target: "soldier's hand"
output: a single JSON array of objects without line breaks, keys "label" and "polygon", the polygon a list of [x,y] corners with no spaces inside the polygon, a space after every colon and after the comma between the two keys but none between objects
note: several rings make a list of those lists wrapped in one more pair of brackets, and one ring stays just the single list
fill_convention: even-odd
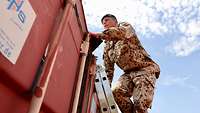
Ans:
[{"label": "soldier's hand", "polygon": [[99,38],[99,33],[91,32],[89,32],[89,36],[93,38]]},{"label": "soldier's hand", "polygon": [[109,36],[103,33],[99,33],[91,32],[90,31],[89,36],[93,38],[98,38],[106,40],[109,40]]}]

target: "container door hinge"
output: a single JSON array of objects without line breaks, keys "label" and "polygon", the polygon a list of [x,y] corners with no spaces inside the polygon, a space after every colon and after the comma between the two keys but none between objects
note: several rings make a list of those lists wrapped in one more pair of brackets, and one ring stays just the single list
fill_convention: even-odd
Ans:
[{"label": "container door hinge", "polygon": [[87,36],[85,41],[82,42],[81,47],[80,54],[87,56],[89,48],[89,38],[91,37]]}]

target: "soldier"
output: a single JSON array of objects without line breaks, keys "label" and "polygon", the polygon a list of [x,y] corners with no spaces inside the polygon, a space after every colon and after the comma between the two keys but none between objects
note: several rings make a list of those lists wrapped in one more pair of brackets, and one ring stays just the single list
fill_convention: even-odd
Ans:
[{"label": "soldier", "polygon": [[[145,50],[142,46],[133,28],[129,23],[125,22],[119,23],[114,15],[110,14],[105,14],[101,20],[105,30],[101,33],[89,33],[94,37],[104,39],[106,44],[104,50],[103,58],[104,60],[105,70],[110,83],[112,82],[114,71],[114,64],[116,63],[124,72],[117,81],[116,86],[111,89],[113,89],[113,93],[115,100],[119,107],[122,113],[147,113],[148,108],[150,108],[152,103],[153,98],[156,79],[158,78],[160,73],[160,69],[158,65],[153,61]],[[133,97],[133,102],[131,101],[130,97]]]}]

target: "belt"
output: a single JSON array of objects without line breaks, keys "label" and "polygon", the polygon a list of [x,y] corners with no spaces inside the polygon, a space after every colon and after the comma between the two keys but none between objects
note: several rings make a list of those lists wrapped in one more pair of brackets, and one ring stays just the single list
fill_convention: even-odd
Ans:
[{"label": "belt", "polygon": [[[125,72],[124,70],[125,74],[131,74],[129,73],[134,72],[141,71],[137,74],[139,75],[135,75],[138,76],[143,75],[143,74],[147,72],[143,70],[142,70],[139,68],[135,68],[133,69],[125,70]],[[158,80],[159,76],[160,73],[156,72],[155,72],[155,76]]]},{"label": "belt", "polygon": [[131,72],[138,71],[141,69],[139,68],[134,68],[132,69],[124,70],[125,74],[130,74]]}]

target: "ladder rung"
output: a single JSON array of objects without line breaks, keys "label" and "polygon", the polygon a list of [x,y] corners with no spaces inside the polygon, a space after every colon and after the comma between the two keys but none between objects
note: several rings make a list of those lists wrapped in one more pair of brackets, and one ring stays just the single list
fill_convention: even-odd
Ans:
[{"label": "ladder rung", "polygon": [[[97,93],[98,99],[99,97],[100,105],[102,113],[106,113],[105,112],[104,110],[108,109],[109,112],[107,113],[118,113],[117,107],[115,102],[114,99],[111,88],[110,89],[110,85],[105,72],[103,68],[103,67],[98,65],[97,67],[96,76],[95,85]],[[105,103],[106,101],[106,105]],[[104,105],[101,105],[102,104]],[[108,107],[105,107],[106,106]]]}]

